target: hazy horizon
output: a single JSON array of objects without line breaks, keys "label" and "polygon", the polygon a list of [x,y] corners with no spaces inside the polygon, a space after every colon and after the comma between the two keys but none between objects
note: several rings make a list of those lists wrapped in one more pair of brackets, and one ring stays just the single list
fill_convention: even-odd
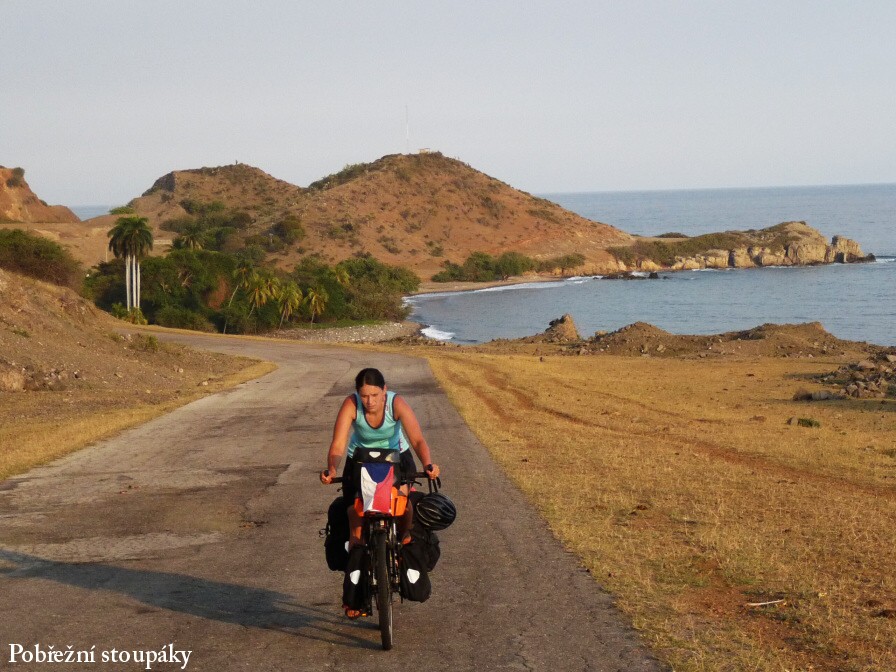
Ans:
[{"label": "hazy horizon", "polygon": [[169,171],[243,162],[302,187],[347,165],[430,147],[531,194],[888,184],[896,182],[896,127],[890,122],[896,96],[896,47],[889,30],[896,22],[896,4],[881,1],[804,3],[633,0],[629,3],[461,2],[443,6],[406,0],[382,5],[352,1],[337,5],[275,1],[253,4],[232,0],[161,1],[148,5],[96,0],[59,4],[50,0],[6,0],[0,33],[7,55],[0,63],[7,102],[0,130],[0,165],[23,167],[34,191],[47,202],[63,204],[123,203],[142,193]]}]

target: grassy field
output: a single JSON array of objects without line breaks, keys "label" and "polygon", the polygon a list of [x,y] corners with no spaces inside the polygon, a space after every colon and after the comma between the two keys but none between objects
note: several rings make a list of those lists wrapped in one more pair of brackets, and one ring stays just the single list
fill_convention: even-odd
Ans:
[{"label": "grassy field", "polygon": [[[581,357],[494,355],[427,348],[432,369],[474,431],[549,522],[558,538],[579,556],[598,582],[612,593],[657,653],[680,671],[896,671],[896,405],[895,400],[792,402],[796,389],[811,386],[807,376],[835,370],[840,362],[775,358],[729,361],[602,356]],[[812,418],[819,428],[786,424],[789,418]]]}]

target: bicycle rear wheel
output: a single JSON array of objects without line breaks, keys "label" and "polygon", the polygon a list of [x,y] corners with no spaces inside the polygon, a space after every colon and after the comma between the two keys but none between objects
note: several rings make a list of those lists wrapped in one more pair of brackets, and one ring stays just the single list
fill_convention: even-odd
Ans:
[{"label": "bicycle rear wheel", "polygon": [[388,559],[387,536],[386,531],[377,531],[375,541],[375,555],[376,603],[381,634],[382,648],[389,651],[393,645],[393,628],[391,586],[388,568]]}]

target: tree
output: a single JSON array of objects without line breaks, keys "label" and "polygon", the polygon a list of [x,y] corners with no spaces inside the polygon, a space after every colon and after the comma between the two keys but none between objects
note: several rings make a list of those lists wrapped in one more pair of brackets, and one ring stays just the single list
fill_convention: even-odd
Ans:
[{"label": "tree", "polygon": [[129,313],[135,307],[139,312],[140,300],[140,260],[153,248],[153,236],[145,217],[133,216],[127,216],[117,219],[115,226],[107,232],[110,239],[109,249],[117,257],[123,257],[125,261],[125,274],[127,309]]},{"label": "tree", "polygon": [[278,328],[282,328],[283,322],[291,317],[291,315],[301,306],[304,297],[296,282],[290,281],[281,286],[276,298],[280,311],[281,320]]},{"label": "tree", "polygon": [[253,271],[248,278],[246,282],[246,290],[249,298],[250,310],[250,315],[259,308],[265,305],[274,295],[278,281],[270,275]]},{"label": "tree", "polygon": [[316,316],[320,316],[326,308],[329,296],[324,288],[320,287],[307,289],[305,300],[311,319],[312,325]]},{"label": "tree", "polygon": [[206,232],[203,226],[197,222],[192,222],[184,227],[182,232],[174,241],[177,247],[196,250],[204,248],[204,243],[206,236]]}]

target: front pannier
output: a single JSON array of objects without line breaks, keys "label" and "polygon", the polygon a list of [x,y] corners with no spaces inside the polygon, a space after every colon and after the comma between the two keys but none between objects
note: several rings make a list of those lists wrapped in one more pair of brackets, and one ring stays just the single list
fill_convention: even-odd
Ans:
[{"label": "front pannier", "polygon": [[327,515],[327,523],[324,531],[325,535],[324,545],[327,564],[331,571],[345,571],[348,559],[349,525],[346,503],[342,496],[338,496],[329,507]]}]

